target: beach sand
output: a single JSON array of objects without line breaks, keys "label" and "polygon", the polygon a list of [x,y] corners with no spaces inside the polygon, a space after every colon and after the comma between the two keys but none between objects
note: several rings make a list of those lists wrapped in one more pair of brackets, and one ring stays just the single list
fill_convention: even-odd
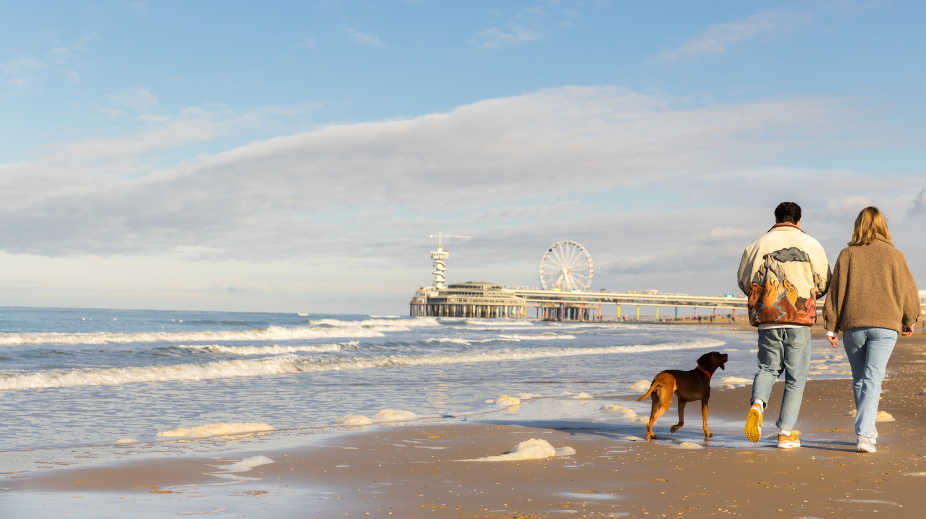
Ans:
[{"label": "beach sand", "polygon": [[[922,517],[926,498],[926,424],[923,420],[926,382],[926,333],[900,339],[891,360],[880,409],[892,415],[896,421],[879,423],[878,453],[856,454],[852,418],[845,415],[854,409],[848,380],[808,381],[798,426],[804,443],[801,449],[778,451],[773,436],[753,445],[743,439],[742,426],[749,404],[750,386],[712,391],[709,422],[715,437],[704,441],[698,403],[688,404],[685,427],[675,435],[667,433],[678,417],[675,405],[655,424],[660,440],[642,441],[646,426],[609,413],[584,413],[594,418],[573,418],[575,406],[614,404],[641,407],[631,398],[523,402],[521,408],[477,418],[361,428],[307,445],[239,452],[225,458],[177,456],[33,473],[1,482],[0,502],[15,495],[36,505],[13,508],[17,513],[46,505],[62,507],[64,497],[95,496],[94,507],[118,507],[121,499],[171,515],[212,514],[258,517],[431,517],[476,518],[614,517],[700,517],[744,515],[754,517],[867,517],[874,513],[900,517]],[[501,455],[527,439],[543,439],[555,448],[572,447],[576,454],[524,461],[459,461]],[[762,436],[777,434],[774,424],[783,385],[776,383]],[[220,467],[244,459],[252,460],[253,469],[229,473]],[[260,455],[273,463],[260,464]]]}]

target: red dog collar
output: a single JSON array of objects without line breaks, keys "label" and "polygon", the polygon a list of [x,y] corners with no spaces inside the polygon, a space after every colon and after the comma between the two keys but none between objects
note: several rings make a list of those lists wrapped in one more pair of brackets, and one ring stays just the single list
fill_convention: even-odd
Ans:
[{"label": "red dog collar", "polygon": [[705,373],[709,378],[709,380],[712,376],[712,374],[708,372],[700,366],[697,366],[697,370],[698,369]]}]

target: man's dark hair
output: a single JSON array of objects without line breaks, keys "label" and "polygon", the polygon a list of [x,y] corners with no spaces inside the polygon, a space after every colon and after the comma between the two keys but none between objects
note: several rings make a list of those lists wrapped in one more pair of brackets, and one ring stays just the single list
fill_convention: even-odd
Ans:
[{"label": "man's dark hair", "polygon": [[788,223],[797,224],[801,219],[801,209],[798,204],[791,202],[783,202],[778,205],[774,211],[776,223]]}]

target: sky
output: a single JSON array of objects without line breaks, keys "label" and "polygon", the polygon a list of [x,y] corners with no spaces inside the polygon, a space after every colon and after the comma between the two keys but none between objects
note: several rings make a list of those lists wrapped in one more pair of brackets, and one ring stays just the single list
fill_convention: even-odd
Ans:
[{"label": "sky", "polygon": [[430,285],[437,232],[471,236],[446,240],[448,282],[484,280],[507,285],[539,285],[539,263],[549,246],[564,239],[582,243],[595,262],[592,290],[649,290],[714,295],[736,291],[735,272],[744,247],[774,224],[773,208],[783,200],[803,206],[803,228],[825,246],[831,265],[850,238],[855,215],[868,204],[880,207],[914,275],[926,289],[926,244],[921,238],[926,220],[926,69],[923,65],[925,3],[913,1],[869,0],[661,2],[544,0],[507,2],[417,0],[268,2],[74,1],[4,2],[0,26],[0,306],[405,314],[415,288]]}]

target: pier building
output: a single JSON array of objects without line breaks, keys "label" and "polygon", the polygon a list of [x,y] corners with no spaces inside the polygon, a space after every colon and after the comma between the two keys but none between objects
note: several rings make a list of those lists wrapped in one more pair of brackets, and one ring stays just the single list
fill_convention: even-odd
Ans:
[{"label": "pier building", "polygon": [[480,318],[527,318],[526,301],[501,285],[485,282],[466,282],[462,283],[450,284],[445,288],[425,287],[419,289],[411,303],[411,316],[467,317]]}]

